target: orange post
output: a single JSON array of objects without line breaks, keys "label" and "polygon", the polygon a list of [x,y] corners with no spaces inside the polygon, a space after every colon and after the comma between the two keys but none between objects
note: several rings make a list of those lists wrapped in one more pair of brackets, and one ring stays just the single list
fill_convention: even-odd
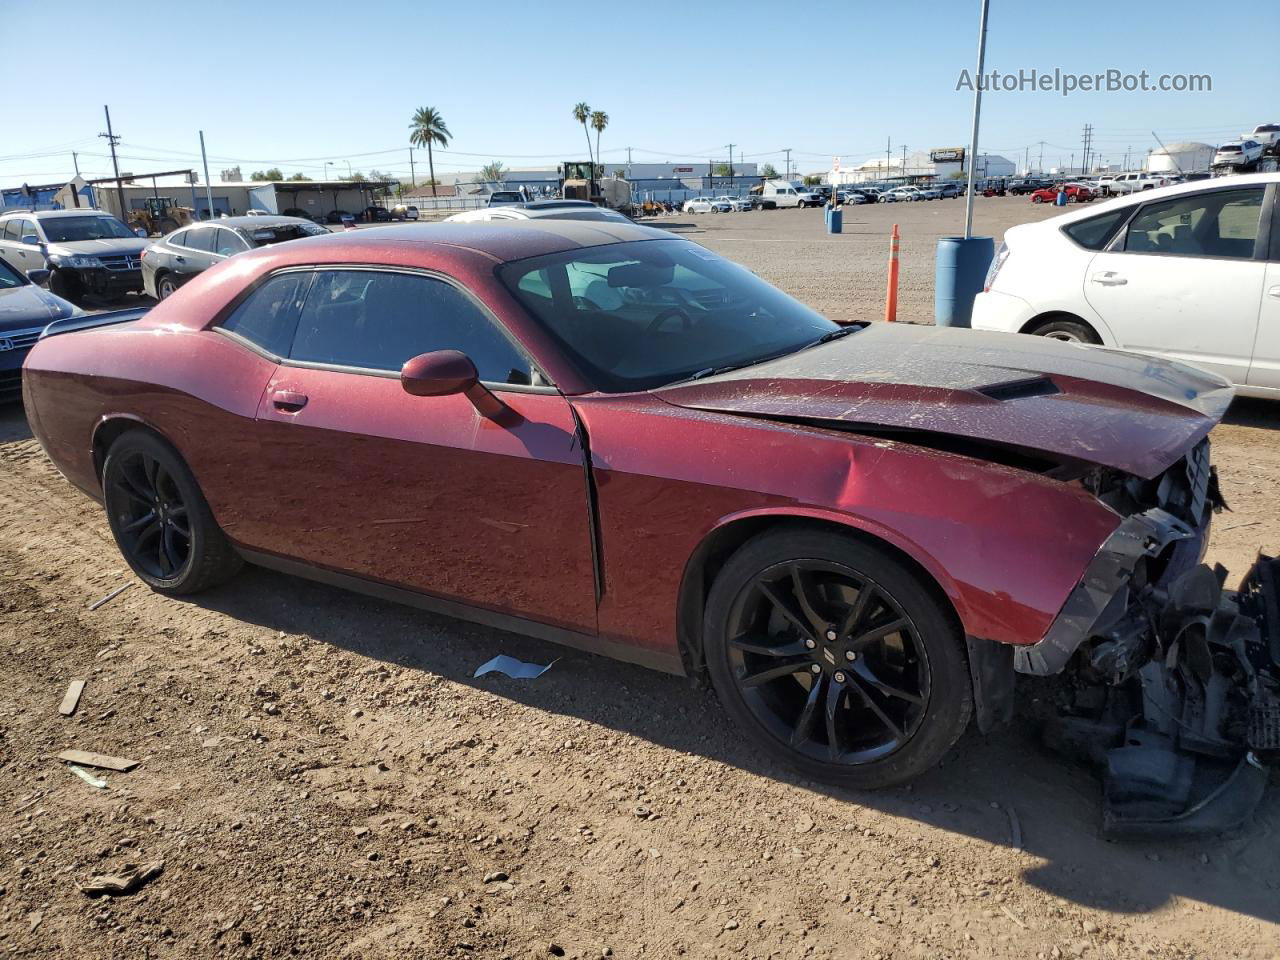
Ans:
[{"label": "orange post", "polygon": [[890,241],[885,317],[885,322],[894,322],[896,318],[899,271],[899,226],[895,222],[893,226]]}]

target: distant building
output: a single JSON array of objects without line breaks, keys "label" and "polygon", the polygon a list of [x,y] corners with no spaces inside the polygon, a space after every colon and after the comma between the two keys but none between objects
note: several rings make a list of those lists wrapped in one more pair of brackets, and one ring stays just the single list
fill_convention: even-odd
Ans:
[{"label": "distant building", "polygon": [[1146,159],[1145,169],[1151,172],[1164,173],[1178,173],[1207,172],[1210,168],[1216,148],[1212,145],[1199,142],[1176,142],[1149,153]]},{"label": "distant building", "polygon": [[[832,170],[825,175],[827,182],[833,184],[847,184],[930,178],[940,180],[948,179],[959,173],[966,173],[968,169],[967,159],[960,150],[957,159],[940,159],[953,153],[934,150],[894,156],[872,158],[854,167],[840,166],[838,158],[833,162]],[[979,154],[976,163],[977,178],[1013,176],[1016,172],[1016,163],[998,155]]]}]

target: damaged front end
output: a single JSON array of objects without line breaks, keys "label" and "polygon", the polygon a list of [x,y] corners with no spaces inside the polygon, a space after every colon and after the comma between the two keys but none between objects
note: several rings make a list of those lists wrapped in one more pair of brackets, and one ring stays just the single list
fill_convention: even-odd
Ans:
[{"label": "damaged front end", "polygon": [[1015,651],[1015,669],[1039,677],[1062,674],[1056,712],[1045,725],[1045,741],[1051,748],[1096,765],[1104,782],[1104,833],[1113,836],[1149,836],[1217,832],[1246,821],[1266,790],[1270,763],[1280,752],[1280,560],[1260,555],[1236,592],[1225,591],[1226,569],[1202,564],[1211,515],[1223,505],[1209,460],[1208,441],[1204,441],[1153,482],[1102,471],[1085,478],[1093,493],[1126,517],[1098,552],[1043,640]]}]

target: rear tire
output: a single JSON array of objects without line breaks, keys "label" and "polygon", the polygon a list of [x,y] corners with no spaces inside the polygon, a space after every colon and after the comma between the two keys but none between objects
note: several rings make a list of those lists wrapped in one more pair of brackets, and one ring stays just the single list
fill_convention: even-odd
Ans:
[{"label": "rear tire", "polygon": [[171,274],[165,273],[156,283],[157,299],[163,301],[173,294],[178,288],[178,284]]},{"label": "rear tire", "polygon": [[822,530],[769,531],[750,540],[730,558],[712,585],[704,620],[704,651],[710,677],[727,714],[756,747],[809,779],[859,789],[883,788],[910,780],[936,765],[968,726],[974,696],[959,625],[920,577],[884,548]]},{"label": "rear tire", "polygon": [[178,453],[165,441],[146,430],[130,430],[116,439],[109,448],[103,470],[103,490],[108,522],[121,553],[139,578],[159,593],[174,595],[197,593],[223,582],[239,571],[243,562],[217,524],[195,478]]},{"label": "rear tire", "polygon": [[1028,331],[1032,334],[1066,342],[1101,345],[1102,341],[1094,329],[1079,318],[1060,317],[1040,323]]}]

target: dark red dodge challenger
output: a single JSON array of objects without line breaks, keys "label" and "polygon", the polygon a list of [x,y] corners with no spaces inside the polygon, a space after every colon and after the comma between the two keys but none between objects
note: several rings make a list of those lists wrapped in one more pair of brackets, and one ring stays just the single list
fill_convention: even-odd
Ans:
[{"label": "dark red dodge challenger", "polygon": [[[1273,722],[1274,681],[1247,686],[1233,657],[1253,657],[1269,626],[1251,611],[1274,599],[1265,563],[1230,597],[1200,560],[1218,493],[1205,439],[1233,396],[1225,380],[1163,360],[1027,337],[883,324],[838,326],[703,246],[629,223],[567,222],[390,227],[302,240],[233,257],[140,318],[54,323],[26,360],[24,391],[33,428],[55,464],[80,489],[104,502],[114,537],[136,574],[160,593],[192,593],[228,579],[246,561],[710,681],[744,736],[810,778],[861,788],[900,783],[937,763],[975,714],[983,730],[1010,715],[1014,674],[1073,673],[1086,698],[1062,706],[1058,739],[1103,755],[1116,822],[1159,825],[1197,815],[1205,800],[1179,776],[1152,783],[1151,761],[1224,767],[1212,790],[1226,790],[1268,744],[1251,741],[1251,721]],[[1215,749],[1196,753],[1163,712],[1186,710]],[[1152,670],[1168,696],[1154,707],[1141,694]]]}]

